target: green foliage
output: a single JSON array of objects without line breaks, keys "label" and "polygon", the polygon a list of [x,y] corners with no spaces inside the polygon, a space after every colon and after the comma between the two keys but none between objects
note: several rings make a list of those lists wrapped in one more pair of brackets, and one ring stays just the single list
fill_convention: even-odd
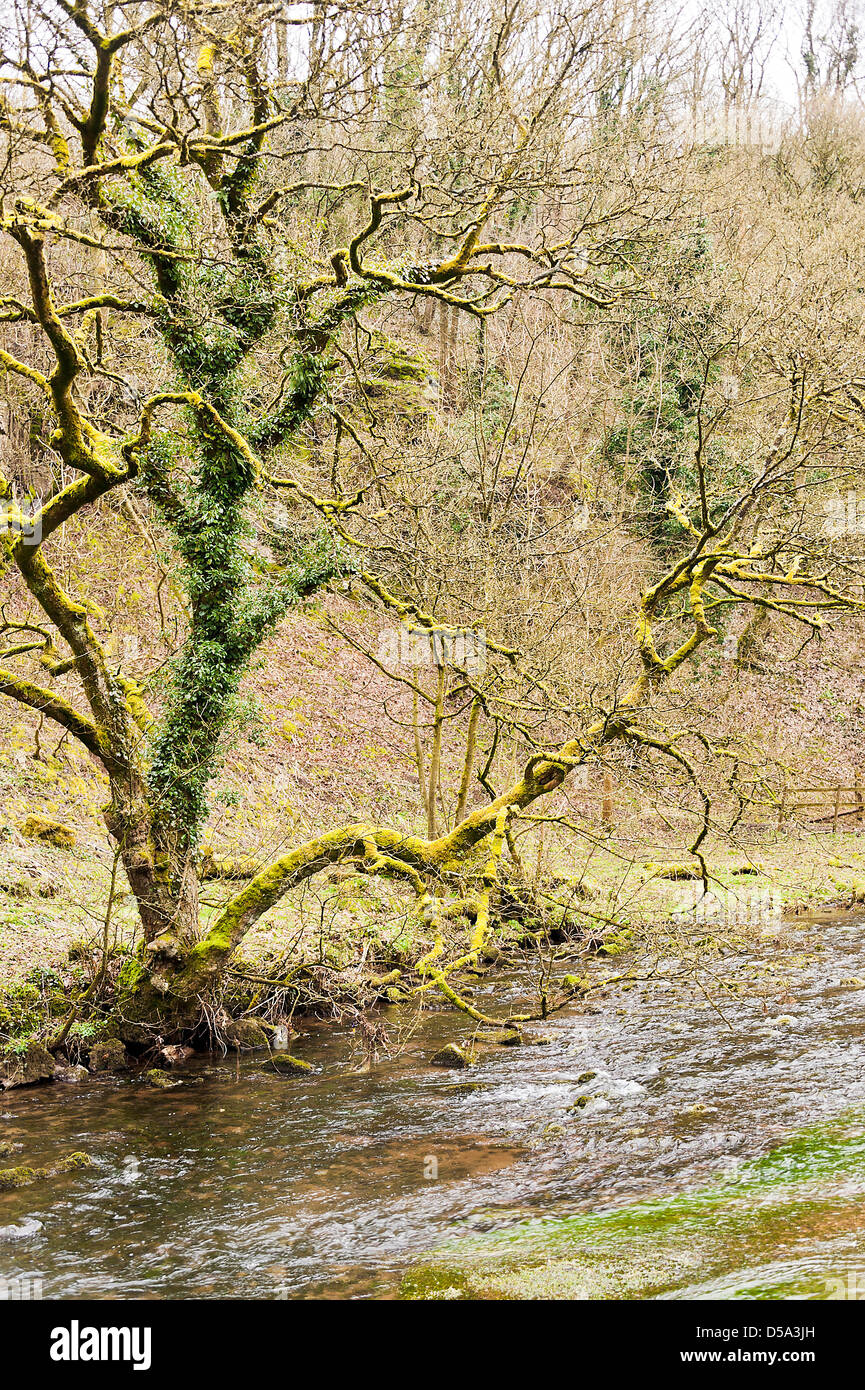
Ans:
[{"label": "green foliage", "polygon": [[171,357],[175,378],[167,389],[197,392],[230,428],[223,428],[208,410],[190,406],[183,438],[164,432],[153,440],[141,467],[143,485],[171,530],[183,562],[182,576],[191,614],[190,636],[169,669],[164,713],[152,742],[149,784],[163,826],[167,826],[169,859],[179,861],[196,842],[207,811],[207,788],[214,771],[220,740],[234,712],[238,687],[253,651],[293,605],[351,565],[325,533],[283,558],[278,574],[263,580],[244,549],[250,533],[246,512],[257,481],[256,455],[296,435],[326,391],[332,363],[325,349],[329,333],[381,292],[375,285],[336,295],[309,335],[309,346],[295,351],[274,408],[256,419],[253,393],[244,389],[242,366],[251,348],[274,326],[281,303],[276,273],[248,218],[247,205],[258,175],[253,150],[243,152],[233,176],[221,189],[221,205],[234,255],[213,259],[188,254],[199,232],[196,198],[197,175],[151,167],[114,189],[116,223],[137,241],[153,267],[158,292],[156,326]]},{"label": "green foliage", "polygon": [[28,973],[20,983],[8,986],[0,995],[0,1038],[13,1050],[21,1050],[35,1033],[42,1031],[53,1017],[63,1010],[67,1003],[67,993],[61,977],[55,970],[44,967],[36,967]]},{"label": "green foliage", "polygon": [[[186,845],[195,845],[207,813],[206,790],[214,771],[219,740],[236,709],[235,699],[239,681],[259,643],[291,607],[338,575],[349,573],[356,563],[341,544],[323,530],[315,534],[306,546],[297,548],[275,578],[250,591],[248,584],[236,585],[233,603],[215,599],[211,608],[197,603],[198,628],[174,664],[167,714],[153,749],[149,782],[165,817],[173,823]],[[192,576],[199,579],[206,570],[203,556]],[[237,547],[230,560],[240,563],[240,553]]]},{"label": "green foliage", "polygon": [[117,996],[120,1001],[133,994],[144,972],[142,956],[138,953],[127,958],[121,967],[117,977]]},{"label": "green foliage", "polygon": [[306,420],[326,387],[327,377],[333,366],[324,353],[297,353],[292,360],[280,401],[275,409],[258,421],[248,423],[248,434],[251,444],[258,450],[265,451],[281,440],[294,434]]},{"label": "green foliage", "polygon": [[[681,536],[679,525],[665,509],[674,492],[693,502],[696,484],[695,456],[698,442],[698,410],[704,383],[718,377],[718,365],[707,365],[704,349],[711,336],[709,311],[699,300],[700,285],[712,268],[708,240],[701,234],[671,248],[666,273],[673,297],[672,304],[650,303],[638,314],[625,365],[632,377],[621,398],[621,419],[606,435],[603,452],[615,471],[621,472],[624,458],[636,472],[637,499],[648,511],[648,534],[662,547]],[[712,444],[708,461],[711,462],[718,445]]]},{"label": "green foliage", "polygon": [[22,1001],[12,1000],[6,994],[0,1004],[0,1037],[3,1041],[3,1049],[8,1052],[21,1051],[32,1034],[39,1025],[39,1014],[35,1011],[25,1011],[20,1006]]},{"label": "green foliage", "polygon": [[514,401],[513,390],[504,372],[500,367],[494,365],[487,368],[479,385],[481,416],[486,433],[489,438],[500,438],[504,432],[512,410]]}]

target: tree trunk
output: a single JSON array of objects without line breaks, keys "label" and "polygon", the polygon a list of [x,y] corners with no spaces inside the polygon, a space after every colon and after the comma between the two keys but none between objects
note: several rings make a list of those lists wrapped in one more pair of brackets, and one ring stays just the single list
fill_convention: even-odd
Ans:
[{"label": "tree trunk", "polygon": [[157,1035],[165,1040],[185,1033],[197,1021],[199,1001],[176,988],[188,954],[200,938],[198,867],[190,851],[183,855],[166,847],[166,829],[154,821],[142,783],[132,777],[123,787],[113,786],[114,798],[105,811],[105,822],[116,843],[138,910],[144,941],[143,953],[119,987],[117,1003],[121,1035],[128,1044],[143,1044]]}]

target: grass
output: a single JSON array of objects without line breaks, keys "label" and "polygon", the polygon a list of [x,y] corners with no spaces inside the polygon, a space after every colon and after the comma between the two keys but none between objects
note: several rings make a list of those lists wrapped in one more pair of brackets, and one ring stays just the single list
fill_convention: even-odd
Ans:
[{"label": "grass", "polygon": [[[749,856],[724,845],[708,850],[712,892],[719,898],[720,914],[694,923],[694,893],[702,891],[700,884],[662,879],[644,866],[652,861],[651,846],[618,840],[593,851],[587,869],[596,891],[581,907],[589,924],[617,922],[635,929],[637,943],[662,948],[692,947],[700,935],[734,944],[762,939],[769,943],[795,928],[792,911],[850,899],[865,880],[865,841],[855,833],[808,835],[801,833],[774,839]],[[15,981],[35,966],[55,967],[76,940],[101,940],[110,883],[110,852],[93,818],[78,814],[79,844],[73,852],[23,840],[13,829],[23,818],[17,796],[0,803],[8,816],[0,888],[0,982]],[[416,928],[406,914],[407,900],[392,884],[338,870],[276,907],[247,939],[243,955],[261,961],[294,952],[337,968],[348,968],[365,953],[367,958],[411,954]],[[124,882],[113,911],[112,937],[134,945],[137,926],[134,905]],[[219,909],[234,887],[214,881],[203,886],[203,917]],[[50,882],[54,897],[19,896],[20,886],[36,878]],[[53,799],[38,804],[39,812],[61,814],[75,824],[74,806]],[[747,864],[760,870],[744,876],[733,871]]]}]

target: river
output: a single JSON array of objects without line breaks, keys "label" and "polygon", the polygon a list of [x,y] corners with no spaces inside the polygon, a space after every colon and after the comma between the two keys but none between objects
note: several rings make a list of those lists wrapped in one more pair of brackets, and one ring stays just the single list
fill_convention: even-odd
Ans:
[{"label": "river", "polygon": [[[543,1043],[491,1049],[467,1072],[432,1067],[427,1059],[442,1043],[466,1037],[466,1020],[447,1009],[411,1016],[404,1007],[386,1010],[390,1052],[363,1071],[357,1034],[336,1024],[306,1024],[294,1051],[316,1067],[310,1075],[279,1075],[259,1054],[195,1060],[173,1090],[155,1091],[134,1078],[103,1077],[0,1094],[0,1137],[17,1145],[8,1163],[45,1164],[74,1149],[91,1154],[96,1166],[0,1196],[0,1279],[35,1281],[44,1298],[724,1297],[817,1298],[865,1295],[865,1003],[863,921],[848,914],[805,928],[785,1003],[764,995],[719,995],[698,978],[682,990],[680,963],[662,960],[646,982],[559,1013],[538,1027]],[[479,981],[475,1003],[501,1014],[527,995],[526,977]]]}]

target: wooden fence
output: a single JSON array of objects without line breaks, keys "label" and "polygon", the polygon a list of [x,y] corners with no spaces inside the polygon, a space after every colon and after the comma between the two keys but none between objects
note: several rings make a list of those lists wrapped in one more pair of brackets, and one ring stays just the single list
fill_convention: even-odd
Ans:
[{"label": "wooden fence", "polygon": [[[782,793],[777,812],[777,827],[782,828],[785,822],[800,812],[823,811],[824,815],[808,816],[804,818],[811,826],[826,825],[837,831],[839,821],[853,820],[856,825],[865,824],[865,779],[857,778],[852,787],[841,784],[828,786],[786,787]],[[587,783],[573,788],[576,793],[583,792],[593,801],[599,800],[602,823],[611,829],[616,819],[616,790],[612,776],[604,772],[602,788],[590,787]],[[764,825],[772,825],[770,820],[758,822]]]},{"label": "wooden fence", "polygon": [[865,818],[865,786],[858,779],[853,786],[838,785],[827,787],[796,787],[784,789],[778,811],[778,826],[782,826],[787,818],[803,810],[822,810],[827,814],[808,818],[810,823],[814,825],[831,822],[833,831],[837,830],[839,820],[852,817],[860,824]]}]

